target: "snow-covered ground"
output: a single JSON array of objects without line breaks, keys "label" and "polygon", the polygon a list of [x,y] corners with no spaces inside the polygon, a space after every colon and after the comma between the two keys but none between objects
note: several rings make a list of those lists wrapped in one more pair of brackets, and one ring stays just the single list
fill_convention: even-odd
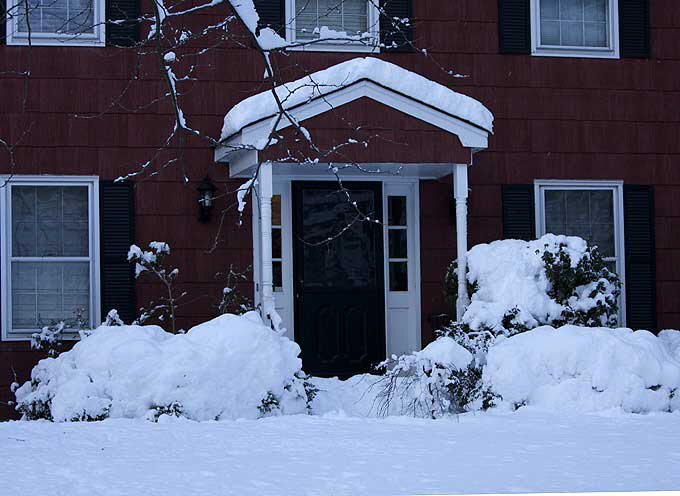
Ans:
[{"label": "snow-covered ground", "polygon": [[431,420],[397,417],[382,419],[352,417],[338,414],[281,416],[257,420],[197,422],[173,419],[156,424],[141,420],[117,419],[91,423],[12,422],[0,424],[1,477],[13,495],[199,495],[404,494],[648,490],[680,490],[680,413],[639,415],[559,415],[526,408],[511,414],[467,414],[457,418]]}]

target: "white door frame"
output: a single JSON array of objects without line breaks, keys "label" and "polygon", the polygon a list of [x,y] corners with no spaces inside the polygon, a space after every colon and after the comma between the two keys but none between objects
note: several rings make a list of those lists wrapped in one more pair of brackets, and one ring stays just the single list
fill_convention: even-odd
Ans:
[{"label": "white door frame", "polygon": [[[407,196],[407,225],[409,288],[408,292],[398,294],[389,292],[389,277],[387,227],[383,228],[384,264],[385,332],[386,356],[417,350],[421,349],[421,282],[420,259],[420,217],[419,178],[415,177],[363,175],[345,178],[353,182],[382,182],[383,218],[387,220],[387,197],[391,195]],[[320,181],[335,182],[336,179],[327,175],[305,175],[301,177],[279,176],[274,175],[273,180],[273,195],[281,195],[282,237],[282,277],[283,289],[274,293],[276,308],[283,320],[287,337],[294,340],[294,332],[293,257],[292,206],[291,189],[292,181]],[[253,200],[253,267],[255,304],[262,304],[262,290],[260,224],[258,202]],[[390,309],[393,312],[408,309],[407,339],[402,339],[403,345],[398,349],[394,347],[395,340],[390,338]]]}]

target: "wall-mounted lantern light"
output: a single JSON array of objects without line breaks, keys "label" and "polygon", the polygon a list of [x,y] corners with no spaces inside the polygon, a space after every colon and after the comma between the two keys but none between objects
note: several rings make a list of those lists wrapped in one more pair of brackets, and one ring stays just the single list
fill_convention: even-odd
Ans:
[{"label": "wall-mounted lantern light", "polygon": [[209,176],[205,176],[205,177],[197,188],[199,195],[198,201],[199,207],[199,221],[204,223],[210,221],[212,209],[214,205],[215,192],[218,190],[212,182]]}]

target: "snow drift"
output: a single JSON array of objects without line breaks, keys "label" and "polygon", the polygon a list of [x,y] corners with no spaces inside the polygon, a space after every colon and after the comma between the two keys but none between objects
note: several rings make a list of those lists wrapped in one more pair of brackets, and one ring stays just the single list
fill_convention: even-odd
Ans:
[{"label": "snow drift", "polygon": [[530,405],[552,410],[577,412],[592,412],[617,409],[633,413],[643,413],[655,411],[680,411],[680,331],[664,330],[657,336],[645,330],[634,331],[624,328],[587,328],[567,325],[557,329],[545,326],[501,340],[489,349],[483,377],[485,385],[502,398],[501,403],[511,407]]},{"label": "snow drift", "polygon": [[57,421],[88,420],[110,417],[153,418],[163,413],[179,414],[193,420],[256,418],[277,407],[284,413],[303,413],[306,407],[298,345],[266,327],[257,313],[251,312],[241,316],[226,314],[190,329],[186,334],[170,334],[155,326],[101,326],[70,350],[55,358],[44,359],[33,369],[31,379],[16,391],[17,408],[26,415],[32,409],[44,409],[43,416]]}]

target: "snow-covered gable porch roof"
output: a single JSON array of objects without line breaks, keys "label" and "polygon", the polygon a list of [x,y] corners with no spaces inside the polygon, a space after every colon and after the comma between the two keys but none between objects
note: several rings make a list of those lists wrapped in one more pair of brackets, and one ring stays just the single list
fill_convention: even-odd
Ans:
[{"label": "snow-covered gable porch roof", "polygon": [[[277,97],[293,120],[299,123],[323,113],[362,98],[369,98],[457,136],[462,146],[474,152],[487,147],[488,135],[493,131],[493,115],[485,106],[476,100],[396,65],[373,57],[352,59],[278,87],[276,91]],[[233,107],[225,117],[221,135],[221,141],[215,152],[215,161],[229,163],[231,177],[248,177],[258,162],[258,155],[265,146],[269,135],[275,124],[279,131],[292,125],[287,117],[279,118],[279,108],[271,89],[245,99]]]}]

